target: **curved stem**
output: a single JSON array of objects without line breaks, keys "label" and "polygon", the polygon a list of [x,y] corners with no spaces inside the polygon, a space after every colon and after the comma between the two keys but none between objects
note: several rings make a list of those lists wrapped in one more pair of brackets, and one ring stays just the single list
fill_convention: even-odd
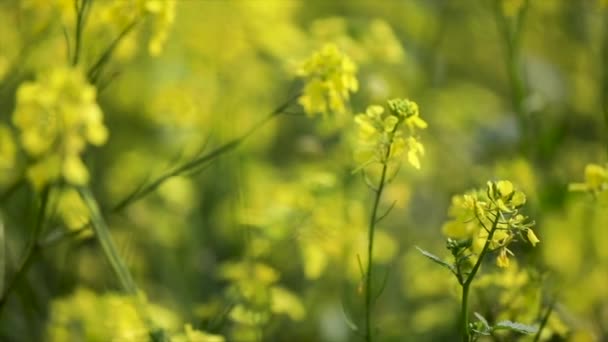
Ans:
[{"label": "curved stem", "polygon": [[469,322],[468,315],[468,302],[470,286],[476,275],[485,256],[489,250],[490,243],[496,230],[500,216],[498,210],[495,212],[496,216],[493,222],[487,238],[480,254],[470,273],[467,276],[462,285],[461,317],[462,341],[465,342],[470,342],[470,336],[468,326]]},{"label": "curved stem", "polygon": [[90,190],[84,186],[77,189],[90,212],[91,222],[95,235],[101,246],[104,256],[117,276],[121,286],[126,293],[133,296],[135,301],[137,311],[144,321],[149,330],[149,336],[152,341],[164,341],[164,331],[153,323],[142,299],[139,295],[137,286],[127,266],[124,261],[120,256],[112,238],[107,225],[102,215],[97,202]]},{"label": "curved stem", "polygon": [[298,93],[276,108],[264,118],[249,129],[245,134],[226,143],[205,154],[187,162],[173,169],[166,172],[144,186],[136,190],[118,203],[112,210],[116,212],[120,211],[131,204],[142,198],[153,191],[170,178],[187,172],[196,168],[201,165],[237,148],[248,138],[259,129],[272,119],[286,110],[299,96]]}]

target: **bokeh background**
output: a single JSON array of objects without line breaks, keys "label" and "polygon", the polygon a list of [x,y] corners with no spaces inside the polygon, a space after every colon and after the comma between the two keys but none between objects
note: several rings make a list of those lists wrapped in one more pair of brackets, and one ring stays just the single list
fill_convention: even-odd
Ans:
[{"label": "bokeh background", "polygon": [[[395,1],[179,0],[163,10],[146,12],[119,44],[95,86],[110,138],[104,146],[88,148],[84,159],[91,175],[90,185],[101,206],[120,253],[146,297],[154,320],[169,331],[182,331],[185,324],[232,341],[355,341],[362,326],[361,276],[356,258],[365,254],[367,224],[372,195],[360,175],[354,174],[352,120],[306,116],[297,104],[256,131],[236,149],[188,173],[171,178],[153,192],[117,213],[110,209],[139,186],[177,165],[242,135],[303,86],[295,73],[299,64],[326,43],[334,43],[358,65],[359,91],[351,96],[348,116],[397,96],[415,100],[429,126],[421,135],[426,151],[420,171],[405,165],[386,190],[381,207],[396,206],[379,226],[376,249],[378,282],[386,281],[374,311],[380,341],[450,341],[458,338],[458,286],[450,274],[418,254],[415,245],[447,257],[442,229],[452,195],[483,186],[487,180],[509,179],[528,196],[527,214],[537,222],[538,247],[516,247],[517,262],[504,271],[489,263],[484,267],[473,298],[473,309],[491,320],[502,318],[537,324],[549,302],[556,302],[542,340],[605,341],[608,335],[608,214],[602,201],[588,194],[568,192],[568,183],[583,182],[585,164],[605,164],[608,141],[608,16],[605,7],[597,0]],[[83,209],[67,201],[45,227],[45,243],[0,313],[0,341],[146,341],[143,323],[120,287],[90,230],[78,230]],[[67,64],[66,35],[72,38],[75,18],[72,0],[1,0],[0,5],[0,182],[6,278],[10,280],[32,230],[37,194],[28,184],[19,183],[28,162],[17,141],[18,132],[11,120],[18,86],[43,70]],[[88,69],[124,27],[144,0],[94,0],[83,35],[81,65]],[[495,341],[515,340],[516,335],[497,335]]]}]

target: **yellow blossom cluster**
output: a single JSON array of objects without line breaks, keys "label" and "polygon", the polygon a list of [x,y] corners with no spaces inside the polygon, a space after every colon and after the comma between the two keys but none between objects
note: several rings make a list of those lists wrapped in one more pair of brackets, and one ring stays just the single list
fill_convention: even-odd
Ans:
[{"label": "yellow blossom cluster", "polygon": [[490,251],[498,251],[497,266],[504,267],[509,267],[509,255],[514,255],[508,248],[509,244],[517,239],[526,240],[535,246],[539,241],[532,228],[534,223],[518,211],[526,202],[526,197],[524,193],[515,189],[510,181],[502,180],[495,182],[488,182],[486,190],[474,190],[463,195],[453,197],[449,212],[450,220],[443,225],[443,232],[448,238],[448,246],[454,254],[478,256],[481,252],[488,238],[492,234],[489,244]]},{"label": "yellow blossom cluster", "polygon": [[80,70],[66,67],[58,67],[41,74],[35,81],[22,83],[17,92],[16,106],[13,116],[13,122],[20,132],[20,142],[26,153],[31,157],[32,163],[27,171],[27,177],[38,190],[51,182],[62,180],[71,185],[85,185],[89,179],[89,173],[80,156],[88,143],[99,146],[105,143],[108,137],[108,132],[103,122],[103,114],[96,101],[96,89],[87,82],[86,78]]},{"label": "yellow blossom cluster", "polygon": [[355,159],[361,164],[360,168],[375,163],[387,164],[390,160],[395,160],[407,151],[407,158],[409,163],[416,168],[420,169],[420,155],[424,155],[424,148],[415,135],[416,131],[427,127],[427,123],[420,118],[418,106],[415,102],[405,99],[394,99],[388,101],[388,112],[383,106],[373,105],[368,107],[366,112],[355,116],[355,121],[358,126],[358,147],[355,154]]},{"label": "yellow blossom cluster", "polygon": [[305,80],[305,85],[302,94],[299,99],[299,103],[303,106],[306,113],[311,116],[318,113],[325,115],[329,113],[341,114],[346,112],[346,103],[349,99],[350,93],[358,91],[358,82],[356,76],[357,66],[349,57],[344,54],[333,44],[326,44],[321,50],[316,52],[307,60],[302,63],[297,71],[297,75],[301,77]]}]

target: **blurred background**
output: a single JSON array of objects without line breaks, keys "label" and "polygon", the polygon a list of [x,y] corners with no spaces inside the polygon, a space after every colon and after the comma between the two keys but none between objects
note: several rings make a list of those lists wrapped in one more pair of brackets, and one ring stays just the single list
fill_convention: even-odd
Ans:
[{"label": "blurred background", "polygon": [[[381,207],[396,206],[379,226],[376,244],[377,282],[386,282],[374,309],[379,341],[450,341],[458,338],[458,285],[449,273],[419,255],[416,245],[443,257],[449,255],[441,230],[452,196],[485,185],[487,180],[509,179],[528,195],[527,214],[537,222],[538,247],[516,246],[517,262],[502,271],[489,262],[476,286],[472,307],[490,320],[509,319],[531,324],[538,322],[549,302],[556,302],[541,341],[606,341],[608,337],[608,213],[603,202],[588,194],[568,192],[568,183],[583,182],[585,164],[605,164],[608,145],[608,19],[605,6],[597,0],[478,0],[300,1],[276,0],[210,1],[92,0],[82,38],[81,65],[89,69],[135,17],[137,24],[124,35],[94,85],[110,138],[104,146],[88,148],[84,159],[90,174],[90,186],[100,204],[120,254],[147,300],[153,320],[168,331],[182,330],[185,324],[232,341],[356,341],[363,322],[361,283],[358,256],[365,255],[367,225],[372,196],[363,179],[353,172],[351,121],[305,116],[297,104],[262,127],[235,149],[190,172],[170,178],[151,193],[117,212],[111,208],[140,186],[174,167],[244,134],[303,87],[296,74],[298,65],[326,43],[335,44],[358,65],[359,91],[351,96],[350,115],[399,96],[418,102],[421,116],[430,125],[420,136],[426,150],[420,171],[405,165],[387,188]],[[0,312],[0,341],[146,341],[144,325],[119,285],[89,227],[82,229],[88,215],[79,200],[56,199],[58,211],[46,225],[41,246],[25,276],[18,282]],[[75,21],[73,0],[1,0],[0,5],[0,207],[4,228],[6,280],[12,277],[33,229],[37,192],[21,180],[28,161],[18,142],[18,132],[12,121],[18,87],[43,70],[66,64]],[[512,341],[520,336],[504,334],[491,337],[496,341]]]}]

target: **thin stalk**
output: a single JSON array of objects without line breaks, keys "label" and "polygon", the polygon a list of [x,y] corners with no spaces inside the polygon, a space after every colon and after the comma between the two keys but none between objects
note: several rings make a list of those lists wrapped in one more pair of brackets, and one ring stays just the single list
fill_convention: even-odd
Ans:
[{"label": "thin stalk", "polygon": [[134,202],[142,198],[156,189],[171,177],[178,176],[196,168],[201,165],[214,159],[239,147],[246,139],[272,119],[286,110],[299,95],[292,97],[276,108],[264,118],[249,129],[245,134],[226,143],[205,154],[193,159],[173,169],[166,172],[144,186],[138,189],[119,202],[111,211],[117,212],[120,211]]},{"label": "thin stalk", "polygon": [[[370,342],[373,340],[372,333],[372,287],[373,265],[373,253],[375,232],[376,224],[379,222],[377,218],[379,205],[383,191],[385,186],[388,167],[388,162],[391,151],[391,145],[389,144],[384,157],[385,162],[382,165],[381,175],[378,186],[372,189],[375,193],[370,218],[368,229],[367,263],[365,294],[365,325],[366,329],[365,334],[365,338],[366,342]],[[397,124],[391,133],[392,135],[397,129]]]},{"label": "thin stalk", "polygon": [[601,91],[600,97],[606,133],[606,148],[608,151],[608,67],[604,61],[606,61],[608,57],[608,11],[604,10],[603,15],[603,33],[600,52],[601,56]]},{"label": "thin stalk", "polygon": [[97,202],[89,189],[84,187],[82,188],[77,188],[82,198],[89,210],[91,218],[91,225],[106,257],[111,267],[116,274],[121,285],[124,291],[129,294],[134,295],[137,293],[137,288],[131,274],[119,254],[111,236],[106,223],[102,216]]},{"label": "thin stalk", "polygon": [[532,135],[529,125],[529,116],[524,104],[527,92],[527,86],[522,74],[521,65],[521,37],[523,30],[523,25],[528,6],[528,0],[526,0],[519,11],[516,16],[514,25],[502,12],[500,1],[494,1],[494,10],[497,24],[500,34],[502,34],[506,52],[505,61],[509,82],[512,106],[517,116],[520,131],[522,135],[522,139],[521,143],[522,149],[528,149],[531,136]]},{"label": "thin stalk", "polygon": [[72,65],[75,66],[77,65],[79,61],[82,42],[82,35],[84,27],[86,9],[87,5],[87,0],[74,0],[74,4],[76,15],[75,41],[74,56],[73,54]]},{"label": "thin stalk", "polygon": [[496,216],[482,250],[478,258],[471,271],[462,284],[461,318],[462,342],[470,342],[470,336],[468,326],[469,322],[468,307],[468,301],[470,289],[470,286],[475,277],[488,250],[499,221],[500,216],[498,211],[495,212]]},{"label": "thin stalk", "polygon": [[138,19],[135,19],[124,28],[119,34],[108,46],[104,51],[99,58],[95,63],[89,70],[87,76],[90,82],[94,84],[97,82],[101,74],[102,69],[108,62],[112,56],[115,50],[119,44],[133,29],[139,21]]},{"label": "thin stalk", "polygon": [[14,275],[8,283],[5,290],[0,297],[0,311],[6,303],[8,298],[21,278],[26,274],[33,261],[35,254],[38,252],[39,248],[38,240],[43,230],[47,207],[49,200],[50,186],[46,186],[41,193],[41,202],[37,218],[31,238],[27,246],[22,259]]},{"label": "thin stalk", "polygon": [[95,235],[101,246],[106,259],[117,276],[121,286],[126,293],[133,296],[136,304],[136,309],[148,327],[149,331],[149,336],[152,341],[164,341],[164,331],[155,326],[147,312],[143,299],[139,296],[136,284],[128,268],[123,260],[120,256],[114,243],[106,223],[101,213],[98,203],[89,189],[85,187],[81,187],[77,189],[89,210],[91,218],[91,222]]},{"label": "thin stalk", "polygon": [[543,330],[548,322],[549,318],[552,313],[555,306],[555,304],[556,296],[551,302],[547,308],[542,318],[539,328],[536,333],[533,342],[537,342],[540,341],[540,338]]}]

